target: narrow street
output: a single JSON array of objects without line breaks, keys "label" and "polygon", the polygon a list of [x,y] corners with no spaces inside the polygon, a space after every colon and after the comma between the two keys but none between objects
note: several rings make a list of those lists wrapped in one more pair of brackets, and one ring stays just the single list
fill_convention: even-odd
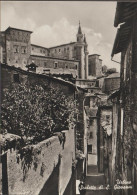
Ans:
[{"label": "narrow street", "polygon": [[110,195],[110,190],[108,190],[106,189],[107,185],[106,183],[105,185],[105,178],[104,174],[102,174],[98,173],[98,171],[97,166],[93,165],[89,165],[91,166],[88,166],[88,171],[87,169],[88,176],[86,177],[85,186],[88,187],[88,186],[91,187],[93,186],[97,189],[95,190],[88,189],[87,188],[86,193],[85,195]]}]

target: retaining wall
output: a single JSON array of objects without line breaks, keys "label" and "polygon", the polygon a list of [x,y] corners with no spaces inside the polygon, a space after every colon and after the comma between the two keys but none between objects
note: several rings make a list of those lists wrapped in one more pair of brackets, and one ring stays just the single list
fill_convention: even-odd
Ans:
[{"label": "retaining wall", "polygon": [[[58,163],[60,157],[60,163],[58,179],[59,177],[58,183],[59,181],[59,183],[57,191],[59,192],[59,195],[62,195],[71,177],[72,171],[72,159],[75,158],[75,149],[74,130],[72,129],[70,130],[64,131],[64,132],[66,139],[64,147],[63,149],[63,145],[59,142],[58,136],[54,136],[48,139],[41,142],[35,146],[36,149],[40,149],[41,153],[37,155],[36,156],[38,162],[38,166],[36,170],[34,170],[34,165],[32,164],[30,168],[25,175],[26,177],[24,182],[23,177],[23,170],[22,166],[23,164],[23,160],[20,160],[18,164],[17,162],[16,155],[16,151],[8,151],[7,156],[7,168],[8,178],[9,194],[13,194],[38,195],[56,166]],[[41,171],[41,169],[43,174],[42,176]]]}]

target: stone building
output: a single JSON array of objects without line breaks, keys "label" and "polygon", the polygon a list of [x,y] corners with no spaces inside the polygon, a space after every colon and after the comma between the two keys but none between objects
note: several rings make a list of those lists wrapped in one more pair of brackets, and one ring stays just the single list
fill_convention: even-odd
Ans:
[{"label": "stone building", "polygon": [[89,70],[89,78],[92,77],[90,78],[94,77],[98,77],[102,76],[102,60],[100,59],[99,58],[100,55],[96,54],[91,54],[93,55],[89,55],[88,61],[89,65],[88,64]]},{"label": "stone building", "polygon": [[37,45],[31,44],[31,31],[23,30],[10,27],[8,28],[0,34],[0,53],[1,61],[2,63],[6,63],[9,65],[19,67],[23,69],[25,69],[27,65],[33,62],[38,66],[37,71],[39,73],[43,73],[48,71],[52,74],[56,73],[59,74],[71,74],[75,77],[73,78],[87,79],[88,77],[88,46],[87,44],[85,35],[82,34],[82,32],[80,24],[79,25],[77,36],[77,41],[49,48],[42,47]]},{"label": "stone building", "polygon": [[31,55],[31,51],[30,38],[32,32],[30,31],[22,30],[9,27],[5,31],[1,33],[1,38],[3,42],[5,42],[6,43],[2,45],[3,55],[3,61],[1,61],[10,65],[14,65],[19,67],[23,69],[24,69],[27,64],[28,64],[30,55]]},{"label": "stone building", "polygon": [[[118,115],[113,122],[113,129],[115,129],[115,136],[116,134],[115,140],[116,146],[112,143],[115,149],[115,154],[113,154],[113,160],[115,157],[116,161],[113,164],[112,169],[113,171],[118,170],[115,174],[115,178],[119,178],[122,180],[131,181],[131,188],[124,190],[123,189],[121,193],[125,195],[133,195],[137,194],[137,151],[136,153],[137,147],[137,43],[137,3],[132,2],[132,3],[127,2],[123,3],[117,3],[116,15],[115,16],[114,26],[116,27],[121,24],[117,32],[112,52],[112,58],[116,53],[121,53],[121,77],[120,90],[119,94],[116,94],[114,98],[112,95],[112,100],[115,104],[115,117],[118,113]],[[115,180],[112,181],[115,183]],[[117,194],[116,192],[113,194]]]},{"label": "stone building", "polygon": [[[27,65],[34,63],[38,66],[36,72],[41,74],[67,75],[65,74],[72,75],[75,79],[79,79],[78,83],[80,83],[80,85],[88,80],[90,81],[102,75],[102,60],[100,59],[98,54],[89,55],[88,49],[88,45],[86,40],[86,36],[82,32],[81,26],[79,22],[78,31],[76,37],[76,41],[52,47],[49,48],[37,45],[31,43],[31,37],[32,31],[25,30],[9,27],[4,31],[0,32],[0,59],[1,63],[5,63],[11,66],[19,67],[25,70]],[[87,86],[90,88],[91,83]]]},{"label": "stone building", "polygon": [[110,94],[114,91],[118,90],[120,87],[120,73],[116,72],[118,73],[113,73],[105,77],[104,78],[103,76],[104,80],[102,87],[102,91],[107,94]]}]

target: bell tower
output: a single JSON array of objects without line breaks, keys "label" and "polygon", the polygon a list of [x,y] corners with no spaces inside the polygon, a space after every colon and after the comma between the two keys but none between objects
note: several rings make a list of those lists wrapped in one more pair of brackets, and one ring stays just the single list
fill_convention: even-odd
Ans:
[{"label": "bell tower", "polygon": [[77,42],[82,43],[84,41],[84,37],[82,33],[80,22],[79,20],[79,24],[77,36]]},{"label": "bell tower", "polygon": [[76,59],[80,61],[79,74],[79,78],[81,79],[85,79],[85,59],[84,44],[85,46],[84,39],[84,35],[82,33],[80,22],[79,23],[79,24],[77,36],[77,41],[75,46],[76,48]]},{"label": "bell tower", "polygon": [[88,79],[88,74],[89,76],[88,71],[89,73],[88,66],[88,53],[89,55],[88,48],[88,44],[87,43],[85,33],[84,35],[84,40],[85,46],[84,46],[85,60],[85,79]]}]

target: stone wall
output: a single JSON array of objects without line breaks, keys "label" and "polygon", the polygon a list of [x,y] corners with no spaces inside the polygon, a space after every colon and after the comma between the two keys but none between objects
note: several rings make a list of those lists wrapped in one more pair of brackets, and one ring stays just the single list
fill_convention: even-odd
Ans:
[{"label": "stone wall", "polygon": [[[54,136],[35,145],[35,149],[40,149],[41,153],[36,156],[38,162],[38,166],[35,171],[33,163],[32,165],[26,173],[25,178],[25,180],[23,180],[23,170],[22,166],[23,164],[23,160],[21,160],[17,163],[16,155],[16,151],[11,151],[13,152],[8,151],[7,156],[7,162],[8,178],[9,194],[18,194],[35,195],[39,194],[39,193],[48,179],[51,174],[58,163],[59,162],[59,158],[61,158],[60,161],[61,159],[59,170],[59,189],[56,189],[59,191],[59,195],[62,195],[71,177],[72,171],[72,160],[75,159],[75,148],[74,131],[75,130],[71,129],[67,131],[64,131],[66,139],[64,147],[63,149],[63,145],[59,142],[58,136]],[[42,176],[41,170],[43,170],[43,174]],[[51,187],[53,186],[49,186],[49,188]]]},{"label": "stone wall", "polygon": [[[137,156],[136,153],[137,146],[136,148],[137,134],[136,135],[137,130],[137,72],[132,69],[133,63],[133,50],[135,49],[133,46],[132,37],[130,37],[128,46],[127,47],[126,51],[122,51],[121,62],[121,94],[122,100],[123,114],[124,116],[123,121],[119,121],[124,124],[123,125],[123,131],[122,138],[124,141],[123,145],[123,149],[121,152],[123,157],[122,160],[122,165],[123,171],[122,175],[123,179],[129,180],[134,182],[134,178],[137,177],[136,172],[134,169],[133,164],[137,164],[135,160]],[[133,188],[135,192],[136,190],[136,186],[133,182]],[[124,194],[128,194],[127,190],[126,192],[125,190]],[[120,144],[122,141],[119,140]],[[133,173],[132,171],[133,168]]]}]

